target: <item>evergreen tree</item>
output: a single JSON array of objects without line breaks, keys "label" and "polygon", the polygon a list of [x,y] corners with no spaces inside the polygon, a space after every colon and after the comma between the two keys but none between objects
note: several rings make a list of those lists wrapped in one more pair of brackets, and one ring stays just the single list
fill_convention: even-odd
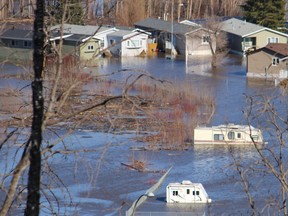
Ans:
[{"label": "evergreen tree", "polygon": [[54,18],[56,22],[56,23],[60,24],[62,21],[63,15],[64,17],[64,23],[75,24],[81,25],[85,23],[84,22],[85,17],[82,5],[82,1],[80,0],[56,0],[58,1],[53,0],[49,0],[48,7],[49,12]]},{"label": "evergreen tree", "polygon": [[277,30],[277,28],[282,27],[284,27],[286,8],[285,10],[286,1],[284,0],[246,0],[245,4],[241,6],[244,11],[244,18],[249,22],[264,26],[270,28]]}]

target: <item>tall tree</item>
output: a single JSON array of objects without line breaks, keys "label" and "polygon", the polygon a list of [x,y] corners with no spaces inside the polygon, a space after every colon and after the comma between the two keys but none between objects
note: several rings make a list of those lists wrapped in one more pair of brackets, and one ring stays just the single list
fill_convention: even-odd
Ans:
[{"label": "tall tree", "polygon": [[285,9],[286,1],[284,0],[247,0],[245,4],[242,7],[244,11],[244,18],[249,22],[250,22],[264,26],[269,28],[276,29],[284,26],[285,16]]},{"label": "tall tree", "polygon": [[43,85],[44,56],[45,38],[44,24],[45,4],[45,0],[37,0],[36,7],[34,25],[34,38],[33,36],[34,46],[33,60],[34,70],[34,80],[32,83],[32,90],[33,96],[32,100],[33,106],[33,117],[31,134],[30,141],[31,139],[30,156],[30,165],[28,179],[28,192],[27,203],[25,211],[25,215],[30,216],[35,216],[39,215],[40,205],[40,190],[41,168],[41,152],[42,134],[43,124],[44,108]]}]

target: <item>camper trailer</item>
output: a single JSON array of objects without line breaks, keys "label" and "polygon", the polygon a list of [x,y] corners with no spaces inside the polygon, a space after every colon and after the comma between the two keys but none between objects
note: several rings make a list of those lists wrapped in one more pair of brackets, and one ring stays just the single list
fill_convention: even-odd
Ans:
[{"label": "camper trailer", "polygon": [[244,125],[226,124],[228,125],[223,125],[208,127],[196,127],[194,130],[194,144],[234,144],[262,144],[263,140],[261,130],[248,125]]},{"label": "camper trailer", "polygon": [[200,183],[193,183],[190,181],[185,180],[180,183],[170,183],[166,188],[166,202],[169,203],[211,203],[212,201],[208,196],[202,184]]}]

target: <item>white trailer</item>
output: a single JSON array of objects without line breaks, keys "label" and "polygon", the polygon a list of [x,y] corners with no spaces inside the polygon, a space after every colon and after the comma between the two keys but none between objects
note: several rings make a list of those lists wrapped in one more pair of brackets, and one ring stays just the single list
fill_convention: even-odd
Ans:
[{"label": "white trailer", "polygon": [[202,184],[200,183],[193,183],[190,181],[185,180],[180,183],[170,183],[166,188],[166,202],[169,203],[211,203],[212,201],[208,196]]},{"label": "white trailer", "polygon": [[249,144],[261,144],[263,143],[263,139],[261,130],[250,125],[244,125],[226,124],[228,125],[223,125],[208,127],[196,127],[194,130],[194,144]]}]

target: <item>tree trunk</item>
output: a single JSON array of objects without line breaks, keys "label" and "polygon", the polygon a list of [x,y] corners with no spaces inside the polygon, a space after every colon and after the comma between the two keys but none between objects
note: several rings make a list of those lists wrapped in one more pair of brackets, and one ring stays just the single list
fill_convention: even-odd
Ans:
[{"label": "tree trunk", "polygon": [[40,209],[40,189],[41,167],[41,147],[42,137],[43,117],[44,109],[43,86],[43,80],[42,76],[44,65],[44,51],[45,39],[44,24],[45,4],[45,0],[37,0],[36,5],[35,17],[34,24],[34,37],[33,35],[34,43],[33,63],[34,67],[34,79],[32,83],[32,90],[33,116],[31,136],[30,164],[28,178],[28,193],[26,206],[25,213],[26,216],[38,216]]}]

